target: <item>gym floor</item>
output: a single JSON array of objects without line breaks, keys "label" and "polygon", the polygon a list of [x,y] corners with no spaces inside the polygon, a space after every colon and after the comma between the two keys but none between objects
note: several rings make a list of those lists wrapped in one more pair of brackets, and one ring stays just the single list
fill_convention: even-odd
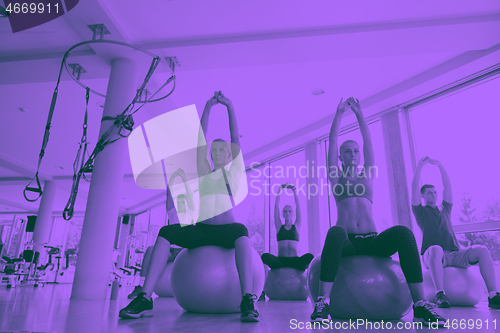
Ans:
[{"label": "gym floor", "polygon": [[[258,307],[261,317],[260,323],[240,323],[238,314],[220,315],[210,315],[187,313],[171,298],[155,298],[155,316],[136,320],[119,320],[118,311],[128,303],[126,296],[129,291],[124,289],[120,291],[119,299],[115,301],[70,301],[71,284],[59,284],[35,288],[31,286],[21,286],[11,289],[0,289],[0,332],[69,332],[73,333],[122,332],[234,332],[273,332],[313,331],[308,329],[300,329],[299,322],[307,323],[312,307],[309,301],[274,301],[258,302]],[[456,319],[457,328],[441,329],[438,332],[457,331],[500,332],[500,310],[489,310],[486,301],[482,301],[474,308],[464,308],[438,309],[445,318]],[[376,329],[380,322],[372,322],[373,328],[368,330],[364,325],[358,328],[336,329],[334,327],[348,326],[348,321],[334,321],[331,328],[323,329],[319,328],[314,331],[342,332],[355,330],[362,332],[366,331],[379,332],[400,330],[396,327],[398,321],[392,323],[392,329]],[[460,329],[460,319],[474,319],[474,326],[461,326],[466,328]],[[401,329],[406,332],[437,331],[429,328],[420,329]],[[400,321],[411,325],[412,316],[411,312]],[[496,320],[497,329],[495,331],[494,320]],[[489,328],[485,329],[487,319]],[[482,328],[475,326],[481,324]]]}]

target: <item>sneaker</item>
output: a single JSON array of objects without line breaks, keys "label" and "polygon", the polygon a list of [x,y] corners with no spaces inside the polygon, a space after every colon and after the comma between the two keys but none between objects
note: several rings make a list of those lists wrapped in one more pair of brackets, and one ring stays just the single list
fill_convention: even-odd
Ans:
[{"label": "sneaker", "polygon": [[439,291],[436,295],[435,298],[435,302],[439,309],[440,308],[448,308],[451,306],[448,298],[444,293],[443,291]]},{"label": "sneaker", "polygon": [[119,315],[120,318],[129,319],[137,319],[141,317],[148,317],[153,316],[153,300],[145,297],[145,293],[141,292],[136,298],[132,300],[128,306],[120,310]]},{"label": "sneaker", "polygon": [[488,306],[491,308],[496,309],[500,309],[500,294],[498,291],[495,296],[492,298],[488,297]]},{"label": "sneaker", "polygon": [[425,324],[433,323],[434,325],[437,321],[438,327],[442,327],[446,324],[446,320],[438,314],[435,309],[435,305],[432,304],[425,300],[421,300],[413,305],[414,317],[413,322],[421,322]]},{"label": "sneaker", "polygon": [[259,320],[259,314],[257,310],[255,309],[255,305],[254,303],[257,299],[257,295],[249,294],[248,293],[244,295],[240,305],[241,313],[241,314],[240,318],[241,322],[258,322]]},{"label": "sneaker", "polygon": [[314,310],[310,317],[312,322],[320,322],[324,320],[328,320],[329,316],[330,309],[329,306],[329,300],[325,300],[324,298],[320,298],[315,304],[314,306]]},{"label": "sneaker", "polygon": [[128,295],[128,299],[132,299],[136,298],[139,294],[140,293],[142,292],[142,287],[140,285],[136,285],[132,293]]}]

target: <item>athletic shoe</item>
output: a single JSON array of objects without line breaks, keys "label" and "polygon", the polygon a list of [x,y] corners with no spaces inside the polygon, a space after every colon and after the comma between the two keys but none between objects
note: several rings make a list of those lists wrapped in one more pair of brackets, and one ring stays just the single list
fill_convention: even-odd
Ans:
[{"label": "athletic shoe", "polygon": [[257,296],[253,294],[248,294],[248,293],[244,295],[240,305],[241,313],[241,314],[240,318],[241,322],[258,322],[259,320],[259,314],[257,310],[256,311],[254,302],[257,300]]},{"label": "athletic shoe", "polygon": [[136,298],[132,300],[128,306],[120,310],[119,317],[126,319],[137,319],[141,317],[148,317],[153,316],[153,302],[152,298],[149,299],[145,297],[145,293],[141,292]]},{"label": "athletic shoe", "polygon": [[330,309],[329,306],[329,300],[325,300],[324,298],[320,298],[315,304],[314,306],[314,310],[310,317],[312,322],[320,322],[324,320],[328,320],[329,316]]},{"label": "athletic shoe", "polygon": [[430,323],[435,324],[437,321],[438,327],[443,327],[446,322],[446,320],[438,314],[434,308],[436,306],[422,299],[413,305],[414,317],[413,322],[421,322],[425,324],[429,324]]},{"label": "athletic shoe", "polygon": [[492,298],[488,297],[488,304],[490,308],[496,309],[500,309],[500,294],[498,291],[495,296]]},{"label": "athletic shoe", "polygon": [[142,287],[140,285],[136,285],[132,293],[128,295],[128,299],[132,299],[136,298],[139,294],[140,293],[142,292]]},{"label": "athletic shoe", "polygon": [[451,306],[448,297],[445,295],[443,291],[439,291],[435,296],[435,302],[439,309],[440,308],[448,308]]}]

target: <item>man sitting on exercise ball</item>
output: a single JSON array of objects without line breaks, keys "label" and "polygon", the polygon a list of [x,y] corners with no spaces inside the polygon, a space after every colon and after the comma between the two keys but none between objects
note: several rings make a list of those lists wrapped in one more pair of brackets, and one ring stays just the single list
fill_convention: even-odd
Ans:
[{"label": "man sitting on exercise ball", "polygon": [[[422,231],[423,235],[421,253],[424,265],[430,270],[436,293],[435,302],[439,308],[449,308],[451,304],[443,288],[443,268],[450,266],[466,268],[472,265],[479,264],[481,274],[487,286],[489,308],[500,309],[500,294],[497,290],[494,266],[489,250],[485,246],[479,245],[474,245],[465,249],[460,249],[451,222],[451,212],[453,201],[451,182],[445,169],[439,161],[425,157],[419,161],[412,183],[412,210],[418,225]],[[442,205],[437,206],[438,195],[434,185],[424,185],[419,189],[421,171],[426,164],[436,165],[440,171],[444,188]],[[421,203],[422,198],[425,202],[423,207]]]}]

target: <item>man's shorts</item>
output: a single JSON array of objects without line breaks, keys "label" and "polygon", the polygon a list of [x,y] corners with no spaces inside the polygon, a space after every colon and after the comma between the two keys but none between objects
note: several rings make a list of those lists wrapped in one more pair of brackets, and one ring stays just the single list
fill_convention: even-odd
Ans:
[{"label": "man's shorts", "polygon": [[[472,247],[467,248],[456,251],[444,251],[443,260],[443,267],[451,267],[449,266],[456,267],[467,268],[478,263],[479,262],[470,263],[469,258]],[[427,269],[429,269],[429,249],[427,249],[423,256],[422,261]]]}]

